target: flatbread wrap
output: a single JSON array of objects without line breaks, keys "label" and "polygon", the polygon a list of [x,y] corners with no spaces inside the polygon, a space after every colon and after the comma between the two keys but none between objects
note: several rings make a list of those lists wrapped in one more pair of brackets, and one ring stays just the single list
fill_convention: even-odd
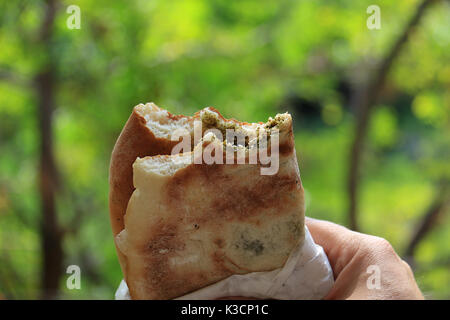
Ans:
[{"label": "flatbread wrap", "polygon": [[[218,111],[212,108],[203,109],[192,117],[174,116],[152,104],[146,104],[135,108],[116,145],[112,157],[110,173],[111,190],[110,195],[111,221],[119,258],[131,298],[136,299],[172,299],[222,280],[232,275],[274,270],[283,266],[293,249],[304,241],[304,194],[297,163],[291,117],[288,113],[278,115],[264,123],[248,123],[223,118]],[[178,129],[186,132],[193,150],[170,154],[181,142],[169,136]],[[196,123],[201,123],[200,138],[195,140]],[[228,129],[235,133],[232,139],[228,139]],[[268,158],[278,163],[266,163]],[[268,170],[271,165],[277,170]]]}]

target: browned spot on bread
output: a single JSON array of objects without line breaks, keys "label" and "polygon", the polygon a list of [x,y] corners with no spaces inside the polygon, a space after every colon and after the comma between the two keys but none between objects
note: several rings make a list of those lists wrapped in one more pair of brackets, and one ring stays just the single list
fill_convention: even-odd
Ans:
[{"label": "browned spot on bread", "polygon": [[[227,263],[227,258],[222,251],[216,251],[212,253],[212,260],[214,263],[216,268],[219,272],[219,274],[221,273],[225,275],[229,275],[232,274],[235,268],[232,268],[234,264]],[[237,270],[240,267],[236,266],[235,266]]]},{"label": "browned spot on bread", "polygon": [[177,294],[177,285],[180,280],[173,276],[169,262],[170,258],[176,256],[178,251],[183,251],[185,245],[180,239],[178,233],[178,229],[176,225],[170,222],[161,222],[154,225],[152,229],[148,231],[151,236],[147,242],[146,246],[142,248],[142,255],[146,257],[146,270],[145,277],[147,281],[160,291],[154,294],[156,294],[162,297],[170,297]]},{"label": "browned spot on bread", "polygon": [[218,238],[214,240],[214,242],[219,248],[223,248],[225,243],[225,241],[223,240],[224,239]]},{"label": "browned spot on bread", "polygon": [[279,198],[280,188],[288,192],[295,187],[295,178],[289,177],[285,177],[276,175],[273,180],[266,176],[261,176],[260,182],[256,185],[250,187],[237,184],[232,184],[223,188],[221,196],[212,201],[210,210],[214,210],[220,214],[224,220],[244,220],[248,218],[259,214],[262,209],[275,208],[280,208],[284,206],[286,199]]},{"label": "browned spot on bread", "polygon": [[[238,220],[242,221],[257,215],[262,209],[275,208],[281,209],[292,202],[288,196],[293,190],[300,188],[297,183],[298,177],[294,175],[290,176],[278,174],[271,176],[261,175],[258,179],[258,183],[248,185],[239,180],[231,179],[225,172],[223,168],[231,165],[220,165],[214,164],[210,165],[202,164],[197,165],[192,165],[178,171],[168,183],[165,188],[166,199],[165,200],[167,206],[174,208],[181,214],[185,210],[185,204],[191,198],[191,194],[199,191],[195,189],[199,186],[203,186],[215,197],[204,196],[203,200],[196,209],[195,215],[198,219],[199,223],[202,221],[221,221]],[[254,165],[255,174],[259,174],[259,166]],[[239,165],[235,165],[235,170],[239,170]],[[286,195],[281,197],[280,194]],[[216,181],[220,181],[219,185]]]},{"label": "browned spot on bread", "polygon": [[294,139],[292,128],[285,134],[287,134],[287,138],[282,140],[284,140],[284,142],[279,144],[279,152],[281,156],[287,156],[293,153],[295,148],[295,144]]},{"label": "browned spot on bread", "polygon": [[279,151],[280,155],[285,156],[286,156],[293,153],[294,149],[294,144],[289,141],[285,143],[279,145]]}]

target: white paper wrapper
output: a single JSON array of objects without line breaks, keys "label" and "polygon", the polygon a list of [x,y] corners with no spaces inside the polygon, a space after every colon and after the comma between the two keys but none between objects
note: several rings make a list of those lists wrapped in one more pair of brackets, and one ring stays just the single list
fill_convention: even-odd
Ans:
[{"label": "white paper wrapper", "polygon": [[[306,226],[305,227],[305,240],[303,245],[298,246],[294,249],[283,268],[278,269],[268,272],[256,272],[243,275],[234,275],[211,285],[177,298],[177,300],[185,300],[189,299],[196,300],[216,299],[221,297],[234,296],[252,297],[264,299],[275,299],[292,300],[321,299],[327,295],[334,283],[333,273],[326,255],[322,247],[315,244]],[[122,280],[115,294],[115,300],[126,300],[130,299],[128,288],[124,280]]]}]

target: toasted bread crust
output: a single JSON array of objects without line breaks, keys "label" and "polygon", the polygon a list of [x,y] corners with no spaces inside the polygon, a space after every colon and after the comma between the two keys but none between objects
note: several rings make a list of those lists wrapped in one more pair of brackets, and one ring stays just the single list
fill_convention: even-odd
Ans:
[{"label": "toasted bread crust", "polygon": [[167,139],[157,138],[146,125],[146,120],[134,109],[123,129],[114,147],[111,158],[110,165],[110,192],[109,196],[110,216],[113,233],[116,235],[124,228],[123,216],[125,215],[128,202],[134,190],[133,181],[133,171],[132,166],[137,157],[141,157],[159,155],[168,155],[177,141],[171,141]]},{"label": "toasted bread crust", "polygon": [[[157,138],[146,125],[146,121],[144,117],[138,113],[135,107],[117,140],[113,150],[110,162],[109,180],[110,186],[109,198],[110,218],[113,234],[115,237],[124,227],[124,217],[129,200],[134,190],[133,181],[133,172],[132,165],[137,157],[170,154],[173,147],[178,142],[162,138]],[[126,257],[116,247],[119,260],[123,273],[125,274]]]}]

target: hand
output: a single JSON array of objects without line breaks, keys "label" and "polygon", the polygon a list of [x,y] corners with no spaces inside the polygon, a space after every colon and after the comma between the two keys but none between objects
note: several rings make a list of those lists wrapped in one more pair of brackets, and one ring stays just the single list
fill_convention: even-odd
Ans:
[{"label": "hand", "polygon": [[[334,273],[335,284],[325,299],[424,299],[417,285],[412,271],[408,264],[399,257],[387,240],[377,237],[352,231],[342,226],[330,222],[306,218],[306,224],[315,242],[324,248]],[[368,287],[367,280],[373,274],[366,269],[373,264],[380,269],[380,285],[379,289]]]}]

